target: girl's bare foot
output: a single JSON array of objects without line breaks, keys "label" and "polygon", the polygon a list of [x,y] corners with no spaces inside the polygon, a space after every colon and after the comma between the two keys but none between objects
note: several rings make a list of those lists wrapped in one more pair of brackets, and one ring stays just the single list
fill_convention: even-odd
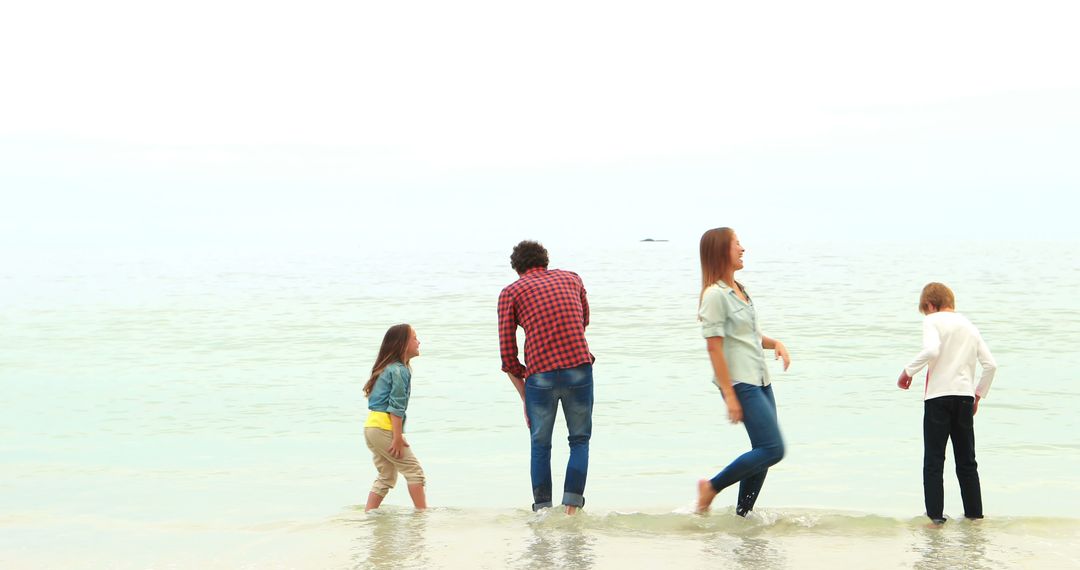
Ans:
[{"label": "girl's bare foot", "polygon": [[384,498],[384,497],[376,494],[370,491],[366,504],[365,508],[365,512],[368,512],[379,507]]},{"label": "girl's bare foot", "polygon": [[419,483],[415,484],[408,484],[407,488],[414,505],[415,509],[419,511],[426,510],[427,506],[425,488],[423,483]]},{"label": "girl's bare foot", "polygon": [[696,508],[696,514],[703,514],[708,512],[712,502],[718,493],[712,488],[711,482],[707,479],[702,479],[698,481],[698,496]]}]

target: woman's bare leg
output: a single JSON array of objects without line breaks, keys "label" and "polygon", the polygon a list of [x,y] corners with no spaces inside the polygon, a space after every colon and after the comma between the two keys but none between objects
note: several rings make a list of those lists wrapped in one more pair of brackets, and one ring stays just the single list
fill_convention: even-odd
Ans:
[{"label": "woman's bare leg", "polygon": [[698,497],[696,511],[699,515],[708,512],[712,502],[718,493],[713,488],[709,479],[701,479],[698,483]]}]

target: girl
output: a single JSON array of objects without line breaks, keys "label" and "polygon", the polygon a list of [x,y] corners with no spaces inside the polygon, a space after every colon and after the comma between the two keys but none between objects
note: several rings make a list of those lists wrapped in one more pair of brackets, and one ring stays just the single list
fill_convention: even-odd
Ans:
[{"label": "girl", "polygon": [[395,486],[399,472],[406,478],[410,496],[416,509],[421,510],[426,509],[425,482],[424,472],[403,435],[403,431],[410,392],[411,369],[408,362],[419,354],[419,341],[415,332],[409,324],[400,324],[392,327],[386,332],[370,377],[364,387],[364,393],[368,400],[369,415],[364,426],[365,440],[373,455],[373,461],[378,473],[367,500],[365,512],[378,508],[389,490]]},{"label": "girl", "polygon": [[699,307],[699,316],[714,374],[714,382],[720,390],[726,404],[729,420],[733,423],[743,422],[753,449],[741,455],[710,480],[705,478],[698,482],[697,512],[706,513],[719,491],[737,482],[739,486],[736,513],[745,517],[752,510],[769,468],[783,458],[784,447],[778,426],[775,402],[765,361],[764,349],[774,349],[776,359],[782,358],[785,371],[790,364],[790,357],[783,342],[762,335],[757,321],[755,307],[743,286],[734,279],[735,271],[742,269],[744,248],[740,244],[733,230],[725,227],[708,230],[703,234],[700,244],[700,258],[702,270],[702,290]]}]

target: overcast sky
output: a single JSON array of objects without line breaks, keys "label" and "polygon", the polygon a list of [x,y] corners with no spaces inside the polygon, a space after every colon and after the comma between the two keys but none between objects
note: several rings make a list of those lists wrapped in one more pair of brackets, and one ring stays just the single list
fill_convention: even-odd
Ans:
[{"label": "overcast sky", "polygon": [[744,239],[819,237],[834,239],[1080,239],[1074,214],[1080,182],[1080,37],[1076,2],[544,2],[255,2],[229,0],[165,2],[20,2],[0,12],[0,237],[7,247],[211,247],[219,245],[390,247],[394,244],[504,244],[523,238],[597,243],[645,238],[695,239],[707,227],[733,225]]}]

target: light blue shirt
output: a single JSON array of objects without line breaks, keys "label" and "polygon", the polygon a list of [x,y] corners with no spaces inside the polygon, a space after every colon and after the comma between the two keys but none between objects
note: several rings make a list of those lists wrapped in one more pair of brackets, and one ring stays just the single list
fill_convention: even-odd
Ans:
[{"label": "light blue shirt", "polygon": [[411,371],[404,365],[398,361],[389,365],[381,372],[374,385],[368,398],[368,410],[391,413],[405,420],[410,392]]},{"label": "light blue shirt", "polygon": [[[757,319],[755,307],[752,301],[744,301],[737,295],[736,291],[721,281],[708,287],[703,294],[699,311],[703,338],[724,337],[723,351],[732,381],[764,386],[770,385],[770,380],[762,344],[762,335]],[[718,379],[714,377],[713,382],[719,386]]]}]

